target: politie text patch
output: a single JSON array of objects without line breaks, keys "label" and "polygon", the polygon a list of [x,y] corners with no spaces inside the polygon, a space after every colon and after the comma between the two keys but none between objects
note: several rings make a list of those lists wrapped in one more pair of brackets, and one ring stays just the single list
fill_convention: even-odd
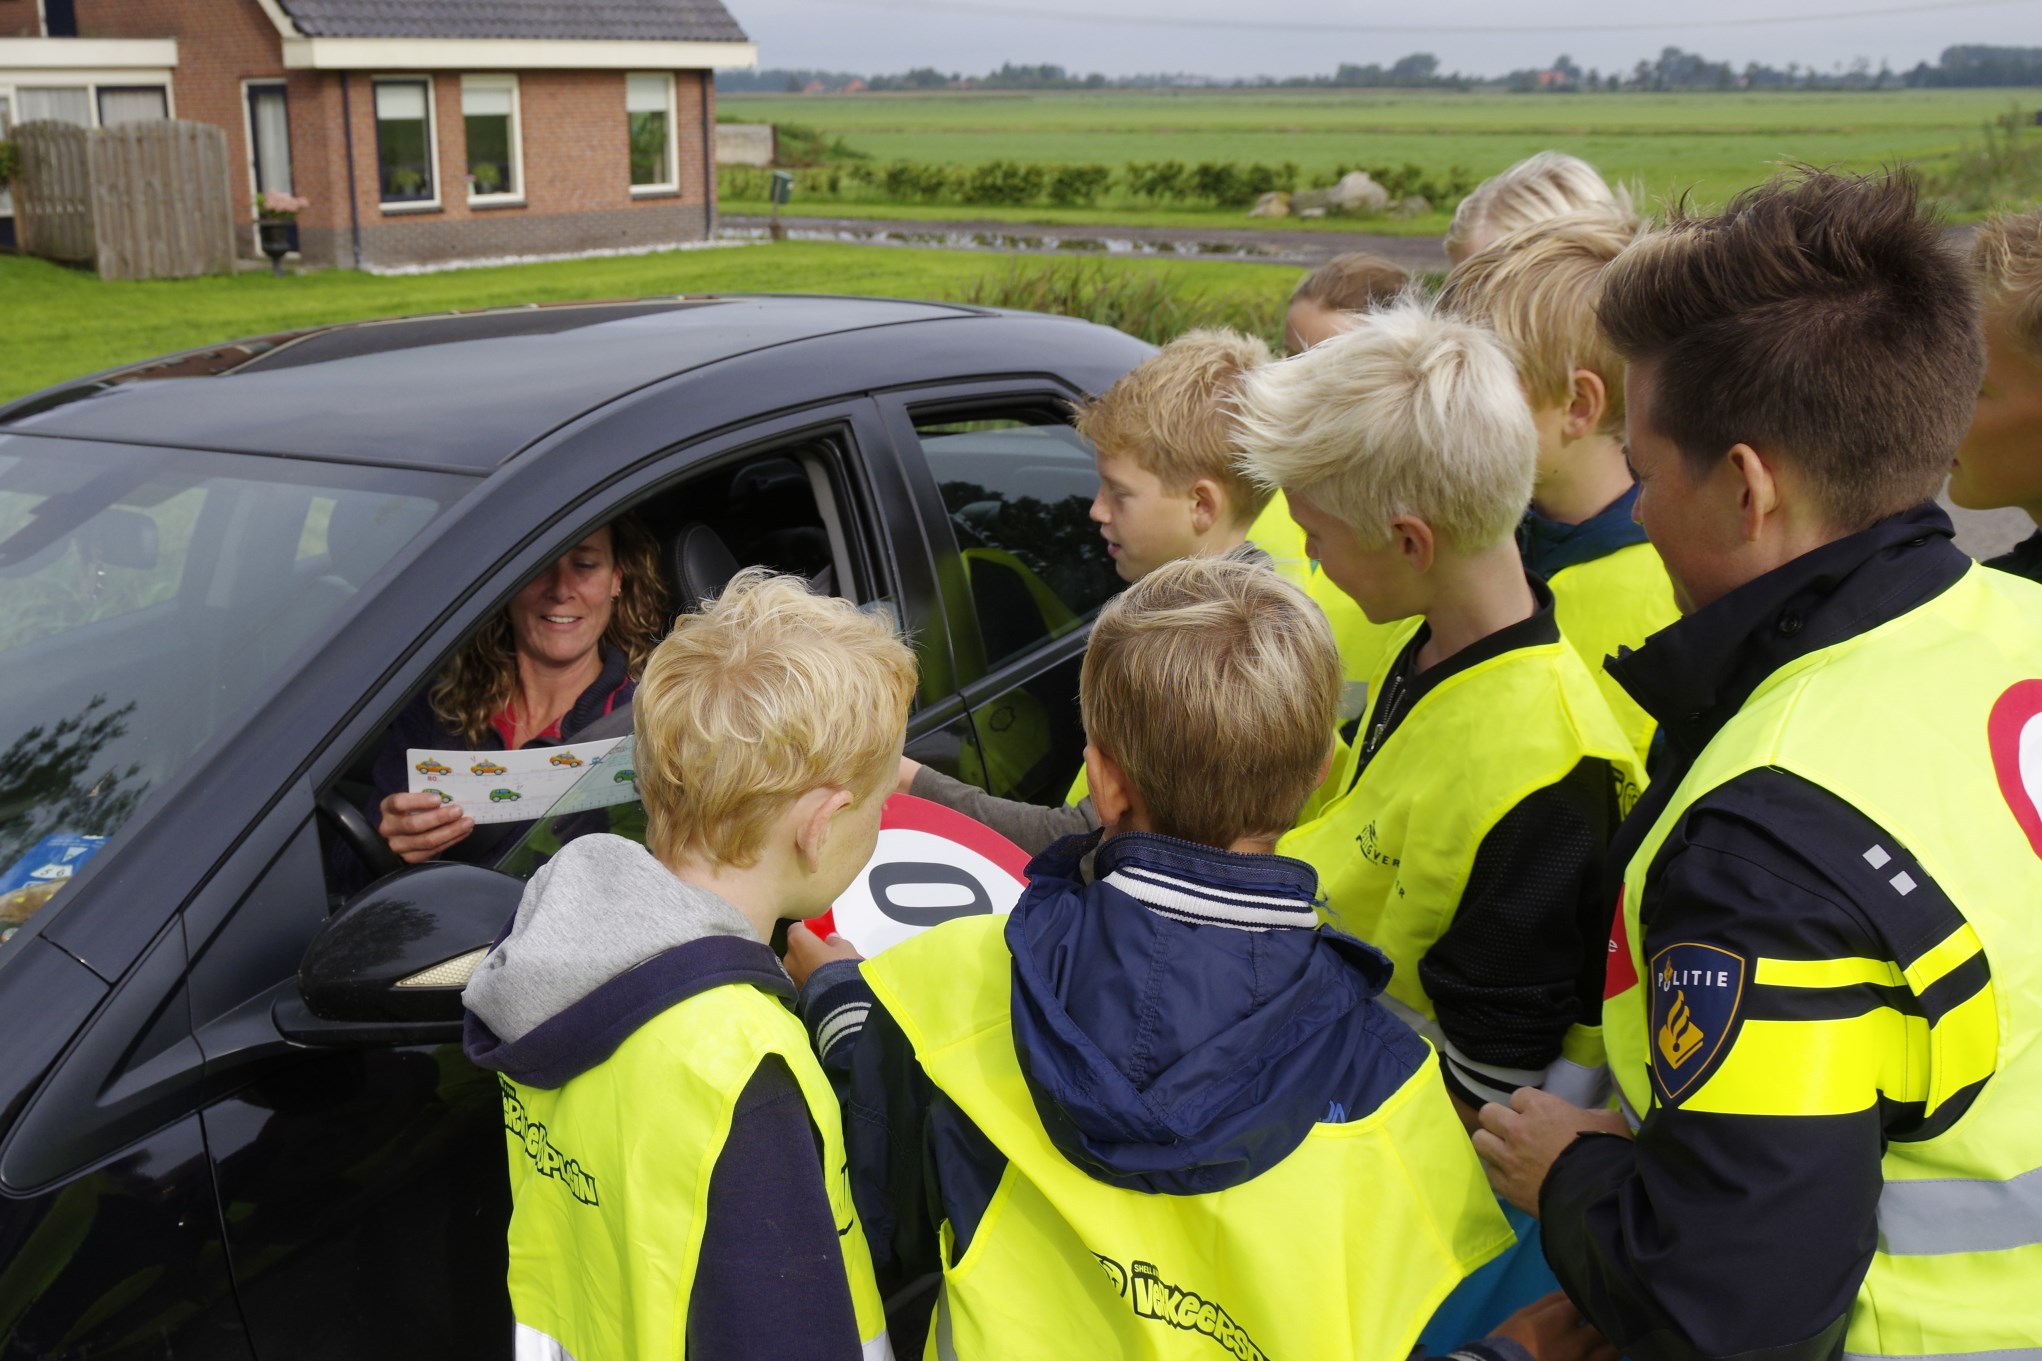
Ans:
[{"label": "politie text patch", "polygon": [[1735,1025],[1746,979],[1746,963],[1741,956],[1714,946],[1684,941],[1659,950],[1650,961],[1650,1039],[1651,1071],[1662,1096],[1672,1102],[1694,1087],[1722,1050]]}]

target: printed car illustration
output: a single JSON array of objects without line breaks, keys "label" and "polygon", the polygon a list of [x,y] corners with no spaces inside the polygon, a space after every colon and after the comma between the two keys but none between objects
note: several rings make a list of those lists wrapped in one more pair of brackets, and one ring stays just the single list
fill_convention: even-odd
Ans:
[{"label": "printed car illustration", "polygon": [[584,764],[578,757],[567,753],[555,754],[549,758],[549,764],[555,766],[569,768],[579,767]]},{"label": "printed car illustration", "polygon": [[453,796],[442,789],[435,789],[430,792],[436,793],[440,799],[443,806],[454,802]]},{"label": "printed car illustration", "polygon": [[489,800],[494,803],[520,800],[522,796],[518,791],[508,788],[500,787],[489,791]]},{"label": "printed car illustration", "polygon": [[479,776],[488,776],[506,773],[506,768],[488,759],[484,759],[474,763],[470,767],[471,774]]},{"label": "printed car illustration", "polygon": [[629,767],[618,770],[613,776],[613,782],[620,784],[635,782],[635,771]]},{"label": "printed car illustration", "polygon": [[[378,1361],[496,1361],[516,1348],[506,1285],[506,1135],[497,1080],[462,1057],[460,983],[514,914],[527,878],[578,835],[646,836],[627,748],[600,769],[539,765],[576,796],[452,778],[511,755],[430,736],[414,724],[448,665],[533,580],[593,531],[629,514],[654,541],[671,617],[719,594],[741,567],[766,566],[897,622],[923,661],[905,754],[1004,798],[1061,801],[1085,748],[1076,699],[1089,619],[1119,584],[1088,514],[1097,468],[1068,413],[1154,351],[1135,338],[1079,320],[964,305],[865,298],[673,296],[451,312],[266,335],[77,379],[0,406],[0,616],[75,593],[82,546],[147,608],[51,612],[1,655],[0,752],[65,728],[67,751],[16,782],[27,821],[0,822],[0,875],[27,850],[7,838],[60,812],[110,839],[75,875],[1,920],[0,1015],[0,1244],[0,1357],[200,1356],[225,1361],[374,1354]],[[452,802],[500,819],[409,865],[379,835],[381,799],[426,776]],[[622,698],[565,740],[592,743],[633,734],[632,704]]]}]

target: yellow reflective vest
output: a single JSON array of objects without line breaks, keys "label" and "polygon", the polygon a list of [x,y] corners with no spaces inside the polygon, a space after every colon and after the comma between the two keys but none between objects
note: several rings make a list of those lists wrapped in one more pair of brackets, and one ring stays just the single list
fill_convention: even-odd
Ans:
[{"label": "yellow reflective vest", "polygon": [[509,1285],[521,1357],[603,1361],[678,1361],[686,1355],[689,1298],[704,1232],[710,1179],[728,1133],[739,1096],[766,1055],[779,1054],[797,1079],[824,1147],[821,1169],[789,1168],[788,1176],[823,1172],[868,1361],[891,1356],[868,1246],[852,1206],[838,1105],[798,1020],[778,1000],[747,984],[718,986],[684,999],[635,1031],[608,1059],[555,1089],[530,1088],[500,1076],[510,1176]]},{"label": "yellow reflective vest", "polygon": [[1668,575],[1656,549],[1649,543],[1630,544],[1602,557],[1561,568],[1548,579],[1560,631],[1578,653],[1643,765],[1657,724],[1603,667],[1604,658],[1618,655],[1619,647],[1638,648],[1649,635],[1677,621],[1679,614]]},{"label": "yellow reflective vest", "polygon": [[1290,1157],[1247,1183],[1196,1197],[1150,1194],[1096,1182],[1062,1156],[1042,1127],[1015,1052],[1010,1016],[1011,965],[1002,918],[980,916],[948,922],[865,962],[864,976],[911,1044],[922,1069],[1009,1161],[965,1254],[956,1262],[948,1224],[943,1227],[944,1281],[925,1357],[1063,1361],[1073,1358],[1404,1361],[1426,1320],[1452,1287],[1513,1240],[1447,1099],[1432,1055],[1381,1108],[1352,1123],[1316,1125]]},{"label": "yellow reflective vest", "polygon": [[[1765,681],[1701,752],[1627,866],[1604,1020],[1613,1071],[1634,1121],[1665,1099],[1693,1111],[1786,1116],[1839,1114],[1865,1109],[1881,1097],[1934,1110],[1953,1094],[1989,1076],[1969,1108],[1944,1133],[1920,1142],[1889,1141],[1885,1151],[1877,1249],[1854,1304],[1845,1343],[1846,1358],[2032,1357],[2042,1345],[2042,941],[2036,923],[2042,874],[2042,587],[1977,565],[1941,596],[1873,630],[1791,662]],[[1729,1037],[1697,1035],[1679,986],[1684,976],[1646,958],[1641,920],[1651,918],[1652,862],[1690,807],[1720,785],[1761,766],[1790,771],[1847,801],[1903,845],[1963,915],[1965,924],[1902,970],[1893,960],[1750,961],[1753,984],[1815,988],[1873,981],[1922,993],[1983,950],[1992,983],[1929,1026],[1887,1008],[1840,1020],[1745,1020]],[[1688,1054],[1702,1054],[1695,1085],[1670,1094],[1658,1090],[1647,1046],[1662,1045],[1674,1078]],[[1876,844],[1862,853],[1875,872],[1892,854]],[[1913,890],[1903,871],[1888,882],[1896,894]],[[1655,1033],[1653,993],[1662,992]]]},{"label": "yellow reflective vest", "polygon": [[[1603,760],[1620,783],[1619,804],[1627,810],[1643,784],[1642,764],[1574,650],[1564,639],[1502,653],[1455,673],[1421,696],[1355,779],[1363,733],[1337,752],[1323,802],[1278,842],[1276,853],[1306,860],[1318,870],[1327,922],[1383,950],[1396,968],[1386,996],[1403,1008],[1414,1025],[1437,1042],[1434,1007],[1423,991],[1418,965],[1454,919],[1481,842],[1495,825],[1532,792],[1556,784],[1587,759]],[[1585,1104],[1604,1094],[1601,1041],[1595,1026],[1576,1025],[1570,1032],[1545,1084],[1549,1090]],[[1370,687],[1378,692],[1394,662],[1424,621],[1404,620]]]}]

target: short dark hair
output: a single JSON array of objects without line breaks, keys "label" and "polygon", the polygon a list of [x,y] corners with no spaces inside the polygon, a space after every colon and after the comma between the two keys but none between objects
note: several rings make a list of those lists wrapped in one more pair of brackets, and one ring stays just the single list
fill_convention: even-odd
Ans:
[{"label": "short dark hair", "polygon": [[1683,203],[1664,226],[1625,251],[1605,272],[1597,317],[1626,361],[1655,365],[1653,423],[1679,448],[1690,471],[1704,471],[1739,442],[1782,455],[1804,473],[1835,527],[1855,531],[1934,495],[1969,422],[1983,372],[1984,354],[1974,283],[1964,261],[1944,243],[1938,222],[1921,208],[1916,181],[1903,171],[1856,178],[1802,167],[1739,195],[1717,217],[1691,215]]},{"label": "short dark hair", "polygon": [[1411,282],[1405,269],[1382,257],[1368,252],[1351,252],[1334,257],[1317,267],[1297,285],[1290,302],[1307,301],[1332,311],[1359,311],[1393,302]]}]

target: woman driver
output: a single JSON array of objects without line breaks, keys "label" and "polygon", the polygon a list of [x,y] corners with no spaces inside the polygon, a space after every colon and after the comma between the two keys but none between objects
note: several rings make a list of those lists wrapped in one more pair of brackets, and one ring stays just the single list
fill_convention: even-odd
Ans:
[{"label": "woman driver", "polygon": [[[458,803],[444,804],[434,792],[409,793],[406,752],[411,749],[510,750],[570,743],[582,728],[630,700],[643,664],[664,628],[665,591],[659,574],[656,542],[628,515],[592,532],[516,593],[504,610],[457,650],[429,689],[398,714],[371,775],[380,799],[378,832],[397,856],[412,864],[440,855],[467,839],[476,825]],[[489,844],[507,844],[508,828]]]}]

